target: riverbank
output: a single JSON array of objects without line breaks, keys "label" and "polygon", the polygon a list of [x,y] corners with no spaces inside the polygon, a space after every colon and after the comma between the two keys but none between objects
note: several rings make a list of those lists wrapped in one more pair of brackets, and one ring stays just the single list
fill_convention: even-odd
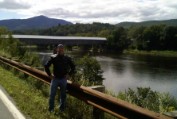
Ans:
[{"label": "riverbank", "polygon": [[124,52],[122,53],[127,54],[141,55],[159,56],[168,57],[176,57],[177,59],[177,51],[147,51],[133,50],[124,50]]}]

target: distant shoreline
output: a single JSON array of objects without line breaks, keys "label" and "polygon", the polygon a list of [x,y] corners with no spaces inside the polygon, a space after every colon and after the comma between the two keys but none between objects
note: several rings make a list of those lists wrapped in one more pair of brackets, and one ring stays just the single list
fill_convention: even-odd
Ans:
[{"label": "distant shoreline", "polygon": [[122,53],[126,54],[130,54],[143,55],[158,56],[169,57],[173,57],[177,58],[177,51],[154,51],[156,50],[151,51],[147,51],[133,50],[124,50],[124,52]]}]

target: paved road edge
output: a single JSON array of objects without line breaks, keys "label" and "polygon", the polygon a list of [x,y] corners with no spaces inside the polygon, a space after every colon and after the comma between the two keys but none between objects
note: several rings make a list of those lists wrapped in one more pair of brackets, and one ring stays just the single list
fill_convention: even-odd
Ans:
[{"label": "paved road edge", "polygon": [[17,108],[10,100],[7,96],[3,90],[1,86],[0,87],[0,97],[3,102],[8,109],[12,114],[14,118],[15,119],[26,119],[23,115]]}]

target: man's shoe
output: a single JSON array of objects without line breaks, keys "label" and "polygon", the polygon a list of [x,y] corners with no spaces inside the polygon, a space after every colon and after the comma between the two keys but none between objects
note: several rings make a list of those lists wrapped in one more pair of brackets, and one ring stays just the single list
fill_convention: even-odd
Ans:
[{"label": "man's shoe", "polygon": [[50,113],[53,113],[55,111],[53,110],[49,110]]}]

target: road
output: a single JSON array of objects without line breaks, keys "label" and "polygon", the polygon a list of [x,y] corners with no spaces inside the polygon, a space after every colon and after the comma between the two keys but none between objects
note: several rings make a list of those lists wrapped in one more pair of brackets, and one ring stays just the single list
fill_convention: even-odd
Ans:
[{"label": "road", "polygon": [[1,85],[0,86],[0,119],[25,119],[25,118],[21,113],[16,107],[13,103],[12,100],[8,95]]}]

